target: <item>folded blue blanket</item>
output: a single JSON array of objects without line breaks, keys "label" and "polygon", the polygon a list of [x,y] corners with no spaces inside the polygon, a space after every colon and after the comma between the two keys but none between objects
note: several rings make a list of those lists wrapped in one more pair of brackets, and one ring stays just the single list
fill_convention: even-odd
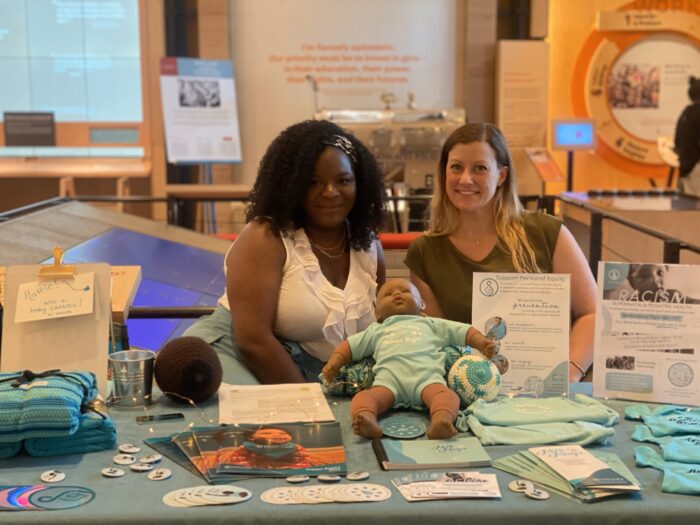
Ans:
[{"label": "folded blue blanket", "polygon": [[64,372],[54,371],[35,375],[28,372],[0,373],[0,443],[10,443],[20,441],[27,438],[42,437],[63,436],[75,433],[80,423],[82,408],[97,395],[96,379],[93,373],[85,372]]},{"label": "folded blue blanket", "polygon": [[104,418],[94,413],[88,412],[82,416],[78,430],[72,435],[60,437],[26,439],[23,446],[29,455],[41,457],[94,452],[112,448],[116,445],[116,430],[112,421],[109,417]]},{"label": "folded blue blanket", "polygon": [[8,443],[0,443],[0,459],[6,459],[12,457],[17,454],[20,450],[22,446],[21,440],[16,442]]}]

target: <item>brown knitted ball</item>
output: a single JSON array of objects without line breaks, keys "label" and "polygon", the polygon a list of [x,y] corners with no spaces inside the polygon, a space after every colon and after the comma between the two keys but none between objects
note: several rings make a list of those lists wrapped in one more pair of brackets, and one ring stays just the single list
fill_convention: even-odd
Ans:
[{"label": "brown knitted ball", "polygon": [[216,353],[208,343],[199,337],[185,336],[168,341],[158,352],[155,360],[154,371],[155,380],[163,393],[177,402],[186,403],[190,400],[196,403],[204,401],[217,392],[222,380],[222,369],[220,361]]}]

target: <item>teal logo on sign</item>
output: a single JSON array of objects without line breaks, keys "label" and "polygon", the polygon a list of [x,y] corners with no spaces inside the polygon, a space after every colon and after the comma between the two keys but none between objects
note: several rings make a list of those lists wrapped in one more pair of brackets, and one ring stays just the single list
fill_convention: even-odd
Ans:
[{"label": "teal logo on sign", "polygon": [[626,279],[629,273],[630,264],[626,263],[605,263],[604,268],[604,290],[611,290],[616,288],[622,284]]},{"label": "teal logo on sign", "polygon": [[499,288],[497,281],[488,277],[487,279],[482,280],[479,286],[480,291],[484,296],[489,297],[494,296],[498,292]]}]

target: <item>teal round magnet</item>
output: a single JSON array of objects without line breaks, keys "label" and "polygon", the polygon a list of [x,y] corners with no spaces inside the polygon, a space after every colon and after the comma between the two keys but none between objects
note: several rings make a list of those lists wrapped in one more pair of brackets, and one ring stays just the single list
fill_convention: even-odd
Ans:
[{"label": "teal round magnet", "polygon": [[422,436],[427,431],[427,427],[425,423],[422,419],[416,417],[403,415],[395,415],[382,419],[379,423],[384,435],[388,437],[399,439],[413,439]]}]

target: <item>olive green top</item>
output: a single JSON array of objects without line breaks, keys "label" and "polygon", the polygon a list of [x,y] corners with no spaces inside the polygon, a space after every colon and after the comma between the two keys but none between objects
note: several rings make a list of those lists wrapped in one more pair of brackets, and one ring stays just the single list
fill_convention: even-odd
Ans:
[{"label": "olive green top", "polygon": [[[430,286],[446,318],[452,320],[471,324],[472,310],[472,290],[473,272],[515,272],[511,256],[496,245],[490,253],[480,261],[473,260],[463,254],[452,244],[447,235],[420,237],[411,243],[404,262],[409,269]],[[553,253],[562,223],[552,216],[539,212],[525,212],[524,217],[525,232],[536,257],[537,263],[542,273],[549,273],[553,271]]]}]

